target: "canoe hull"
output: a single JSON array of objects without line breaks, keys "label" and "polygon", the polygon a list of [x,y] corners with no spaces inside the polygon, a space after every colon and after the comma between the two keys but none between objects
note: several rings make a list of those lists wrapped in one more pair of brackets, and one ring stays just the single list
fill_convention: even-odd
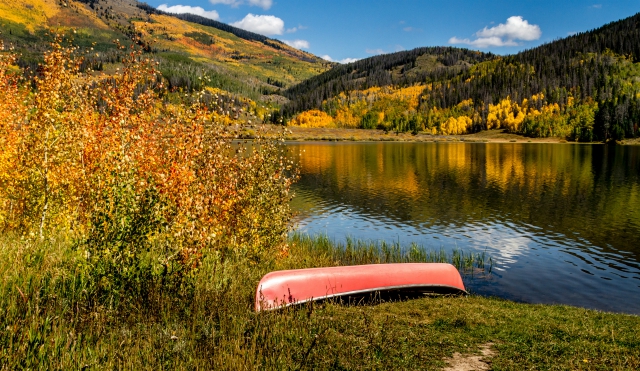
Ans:
[{"label": "canoe hull", "polygon": [[341,297],[363,296],[371,293],[382,292],[399,292],[414,293],[433,292],[466,293],[460,274],[453,265],[441,263],[400,263],[398,264],[382,264],[289,270],[272,272],[263,277],[257,287],[255,306],[256,311],[272,309],[313,301]]}]

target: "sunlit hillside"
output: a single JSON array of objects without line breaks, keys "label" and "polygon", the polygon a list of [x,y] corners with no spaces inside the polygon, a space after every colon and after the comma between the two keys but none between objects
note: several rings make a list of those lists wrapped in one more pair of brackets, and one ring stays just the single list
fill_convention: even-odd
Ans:
[{"label": "sunlit hillside", "polygon": [[[490,129],[502,129],[508,132],[533,137],[557,137],[575,141],[618,141],[640,137],[640,13],[593,30],[579,33],[514,55],[499,56],[462,49],[441,47],[423,48],[372,57],[335,68],[288,89],[284,93],[291,101],[283,107],[282,114],[294,125],[301,125],[311,113],[318,118],[321,111],[330,116],[323,119],[324,126],[374,128],[404,132],[440,134],[464,134]],[[406,88],[415,89],[414,94],[402,95]]]},{"label": "sunlit hillside", "polygon": [[[279,101],[284,99],[276,95],[273,99],[268,99],[268,95],[277,94],[280,89],[289,87],[329,69],[334,65],[309,53],[293,48],[279,41],[240,30],[236,34],[208,25],[207,19],[195,17],[196,23],[184,21],[185,15],[175,16],[161,12],[135,0],[0,0],[0,38],[21,53],[20,65],[34,67],[38,64],[38,57],[51,39],[46,30],[73,35],[75,44],[81,47],[90,48],[97,53],[91,55],[96,65],[103,67],[117,62],[112,55],[115,48],[114,39],[126,44],[134,41],[160,63],[160,69],[172,89],[196,90],[202,88],[202,77],[209,76],[210,86],[253,98]],[[234,30],[232,26],[224,25],[228,29]]]}]

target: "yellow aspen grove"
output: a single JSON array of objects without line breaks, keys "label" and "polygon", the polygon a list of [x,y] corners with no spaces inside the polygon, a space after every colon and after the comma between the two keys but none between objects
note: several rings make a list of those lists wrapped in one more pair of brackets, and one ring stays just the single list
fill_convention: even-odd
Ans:
[{"label": "yellow aspen grove", "polygon": [[356,116],[352,110],[347,106],[343,106],[338,109],[335,115],[335,122],[339,127],[352,128],[357,128],[362,118]]},{"label": "yellow aspen grove", "polygon": [[324,112],[317,110],[310,110],[301,113],[289,122],[289,125],[310,128],[335,127],[333,118]]},{"label": "yellow aspen grove", "polygon": [[450,117],[441,125],[440,132],[445,135],[457,135],[466,134],[469,126],[472,124],[472,120],[467,116],[461,116],[457,118]]}]

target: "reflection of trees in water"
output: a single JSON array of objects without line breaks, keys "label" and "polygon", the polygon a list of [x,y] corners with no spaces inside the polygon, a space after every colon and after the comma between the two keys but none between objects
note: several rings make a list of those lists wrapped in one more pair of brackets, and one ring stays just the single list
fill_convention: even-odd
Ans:
[{"label": "reflection of trees in water", "polygon": [[535,233],[562,233],[569,239],[579,237],[607,250],[627,250],[640,260],[640,238],[637,232],[640,228],[640,148],[578,145],[528,144],[466,144],[362,143],[312,144],[292,145],[295,150],[305,150],[300,159],[302,178],[297,187],[312,193],[325,201],[339,205],[345,204],[367,214],[418,226],[435,224],[462,226],[466,223],[486,223],[493,221],[532,225],[541,229]]}]

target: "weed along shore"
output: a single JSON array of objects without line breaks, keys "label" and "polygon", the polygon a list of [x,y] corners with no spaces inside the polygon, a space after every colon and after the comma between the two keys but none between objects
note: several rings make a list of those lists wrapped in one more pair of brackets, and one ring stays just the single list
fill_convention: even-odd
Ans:
[{"label": "weed along shore", "polygon": [[[517,134],[509,133],[502,129],[486,130],[471,134],[455,135],[445,135],[421,133],[413,134],[409,132],[402,132],[386,131],[375,129],[322,128],[307,128],[295,126],[287,126],[289,132],[285,138],[290,141],[378,141],[401,142],[453,142],[476,143],[563,143],[576,144],[577,142],[569,141],[559,137],[548,137],[544,138],[528,137]],[[640,144],[640,140],[636,138],[621,140],[618,144],[635,145]]]},{"label": "weed along shore", "polygon": [[488,259],[480,256],[450,255],[413,249],[403,252],[398,247],[359,243],[337,244],[324,237],[293,235],[280,255],[249,255],[230,251],[210,255],[178,285],[160,271],[139,280],[115,301],[98,301],[91,277],[83,267],[84,256],[67,239],[51,237],[44,241],[7,236],[0,241],[0,337],[2,369],[362,369],[453,369],[458,364],[475,364],[478,369],[513,370],[532,369],[631,370],[640,368],[639,317],[564,306],[522,304],[499,299],[474,296],[438,296],[402,301],[377,302],[350,306],[332,302],[309,304],[275,311],[253,312],[253,299],[257,283],[262,275],[272,270],[356,264],[410,261],[449,261],[457,264],[462,271],[490,270]]}]

